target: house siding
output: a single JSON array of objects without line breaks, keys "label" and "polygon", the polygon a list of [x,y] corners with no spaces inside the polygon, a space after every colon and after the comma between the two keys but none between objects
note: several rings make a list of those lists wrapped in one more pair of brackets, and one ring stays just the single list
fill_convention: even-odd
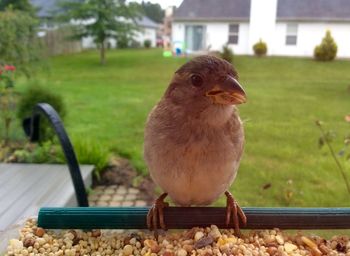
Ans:
[{"label": "house siding", "polygon": [[[242,23],[239,23],[239,36],[238,43],[237,45],[229,44],[230,48],[231,47],[235,54],[247,54],[249,50],[249,23],[244,22],[240,22]],[[228,23],[226,24],[227,28],[226,30],[227,32],[226,40],[228,37],[228,28],[229,24],[235,24],[235,22],[231,22],[233,23]],[[219,47],[219,51],[222,47],[222,45],[220,49]]]},{"label": "house siding", "polygon": [[155,47],[156,45],[156,29],[154,28],[143,28],[142,30],[136,33],[135,34],[135,40],[139,42],[143,46],[145,40],[150,40],[151,42],[151,47]]},{"label": "house siding", "polygon": [[[146,40],[150,40],[151,42],[151,47],[155,47],[156,45],[156,29],[152,28],[144,28],[139,31],[136,32],[134,36],[134,40],[135,40],[143,47],[145,39]],[[96,48],[96,44],[91,36],[86,37],[82,38],[82,47],[85,49],[89,49]],[[107,44],[108,44],[110,48],[115,48],[117,47],[117,43],[116,39],[110,38],[107,40]]]},{"label": "house siding", "polygon": [[296,22],[289,22],[298,24],[297,45],[286,45],[285,41],[286,39],[286,30],[288,22],[276,22],[276,26],[274,40],[275,42],[273,46],[271,46],[271,55],[299,56],[305,56],[309,57],[313,56],[314,49],[316,45],[320,44],[327,30],[330,30],[333,37],[338,46],[338,51],[337,56],[343,58],[350,58],[350,23],[342,23],[330,22],[326,23]]},{"label": "house siding", "polygon": [[172,42],[185,42],[185,25],[186,24],[182,23],[173,22],[172,27]]},{"label": "house siding", "polygon": [[[299,22],[293,21],[289,22],[283,21],[277,21],[274,30],[270,34],[268,39],[262,38],[263,40],[268,42],[268,55],[283,56],[297,56],[312,57],[316,45],[320,44],[327,30],[330,30],[334,39],[338,46],[337,58],[350,58],[350,23],[330,22]],[[229,28],[229,24],[239,24],[239,41],[237,45],[229,45],[233,50],[235,54],[253,54],[252,48],[253,42],[251,39],[250,34],[251,30],[248,22],[189,22],[173,22],[173,42],[185,42],[185,25],[203,25],[206,27],[205,44],[205,51],[210,45],[210,50],[221,50],[228,40]],[[287,24],[290,23],[298,24],[297,43],[296,45],[286,45]]]},{"label": "house siding", "polygon": [[[277,0],[251,0],[250,18],[249,25],[249,48],[246,54],[253,54],[253,47],[260,39],[267,43],[268,46],[274,44],[274,35],[276,20]],[[269,55],[272,53],[268,52],[267,54]]]},{"label": "house siding", "polygon": [[238,44],[234,45],[232,44],[228,45],[233,49],[235,53],[240,54],[246,54],[248,49],[247,50],[249,31],[249,24],[246,22],[234,22],[236,21],[228,22],[181,22],[177,21],[173,23],[172,32],[172,42],[185,42],[185,29],[186,25],[200,25],[205,26],[205,46],[203,50],[209,49],[214,51],[221,50],[224,45],[228,42],[229,30],[229,24],[239,24],[239,35]]},{"label": "house siding", "polygon": [[[235,54],[254,54],[253,49],[253,45],[261,39],[267,43],[268,49],[267,55],[296,56],[312,57],[316,46],[320,44],[327,30],[330,30],[334,39],[338,46],[337,58],[350,58],[350,13],[349,9],[350,1],[346,0],[335,0],[331,1],[325,0],[247,0],[243,2],[240,0],[221,0],[210,2],[211,5],[204,5],[202,0],[184,0],[174,18],[173,41],[185,42],[185,24],[191,24],[206,25],[206,40],[204,50],[211,46],[209,50],[221,50],[222,46],[228,42],[229,28],[230,23],[240,23],[239,34],[239,41],[237,45],[228,45],[234,50]],[[287,26],[291,23],[298,24],[296,45],[286,45]],[[291,25],[289,28],[289,44],[293,43],[295,30]],[[238,12],[241,8],[245,12]]]}]

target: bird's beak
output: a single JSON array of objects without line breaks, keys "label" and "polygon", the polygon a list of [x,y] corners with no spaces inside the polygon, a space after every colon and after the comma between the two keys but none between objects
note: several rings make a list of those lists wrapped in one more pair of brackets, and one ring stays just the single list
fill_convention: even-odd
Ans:
[{"label": "bird's beak", "polygon": [[246,94],[244,90],[237,80],[230,76],[226,76],[228,77],[221,83],[214,86],[214,88],[207,92],[206,91],[206,96],[211,98],[213,102],[217,104],[228,105],[236,105],[241,104],[246,102]]}]

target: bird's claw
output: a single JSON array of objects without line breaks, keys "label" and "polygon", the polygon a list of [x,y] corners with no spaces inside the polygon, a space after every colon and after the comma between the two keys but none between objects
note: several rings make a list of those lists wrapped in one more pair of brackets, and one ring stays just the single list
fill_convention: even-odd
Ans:
[{"label": "bird's claw", "polygon": [[240,217],[242,224],[245,226],[247,222],[247,219],[243,211],[236,201],[234,199],[231,193],[227,191],[226,190],[225,194],[227,198],[226,211],[226,226],[229,226],[231,217],[232,216],[235,234],[237,236],[241,237],[242,235],[240,231],[239,224],[239,217]]},{"label": "bird's claw", "polygon": [[166,227],[164,221],[164,213],[163,209],[169,206],[169,204],[165,202],[164,201],[164,200],[167,195],[167,193],[163,193],[155,202],[149,210],[148,214],[147,215],[147,225],[148,229],[155,232],[155,236],[157,237],[158,231],[158,222],[161,229],[166,230]]}]

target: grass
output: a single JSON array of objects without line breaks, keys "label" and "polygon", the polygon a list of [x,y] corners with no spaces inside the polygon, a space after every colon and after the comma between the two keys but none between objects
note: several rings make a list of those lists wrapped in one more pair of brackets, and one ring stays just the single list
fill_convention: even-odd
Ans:
[{"label": "grass", "polygon": [[[350,94],[347,88],[350,83],[350,62],[343,60],[326,63],[316,62],[309,59],[276,57],[270,58],[259,58],[244,56],[235,56],[234,63],[240,74],[240,80],[247,92],[249,99],[248,103],[239,107],[241,116],[245,123],[246,141],[245,152],[237,178],[231,190],[240,204],[246,206],[350,206],[349,195],[333,160],[318,149],[317,142],[320,135],[314,122],[317,118],[325,121],[327,127],[336,129],[339,135],[345,134],[350,128],[343,120],[344,115],[349,113]],[[99,66],[98,61],[98,52],[86,52],[79,54],[55,57],[51,62],[51,73],[40,77],[47,87],[63,95],[68,107],[65,124],[69,134],[74,138],[89,138],[89,143],[94,143],[130,159],[135,166],[143,173],[147,172],[142,157],[143,131],[147,115],[151,109],[162,95],[174,71],[187,60],[179,58],[162,58],[160,50],[120,50],[108,52],[107,66]],[[23,80],[17,87],[21,91],[26,87]],[[270,188],[262,189],[265,184],[271,184]],[[338,136],[339,147],[343,139]],[[218,203],[224,203],[223,197]]]}]

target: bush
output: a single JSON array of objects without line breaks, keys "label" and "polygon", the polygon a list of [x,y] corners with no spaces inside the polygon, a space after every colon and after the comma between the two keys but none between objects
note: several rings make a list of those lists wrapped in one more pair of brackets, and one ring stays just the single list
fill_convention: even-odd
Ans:
[{"label": "bush", "polygon": [[[17,117],[21,120],[32,116],[32,111],[34,106],[38,103],[47,103],[51,105],[55,109],[62,119],[64,119],[66,113],[64,103],[62,97],[42,87],[38,86],[34,86],[32,85],[22,94],[19,100],[18,104],[18,108]],[[43,141],[52,140],[55,134],[51,127],[49,123],[46,119],[42,118],[40,125],[40,140]]]},{"label": "bush", "polygon": [[130,44],[130,48],[141,48],[141,43],[133,39]]},{"label": "bush", "polygon": [[99,174],[104,168],[108,166],[109,154],[110,154],[108,148],[105,147],[99,144],[98,142],[87,139],[82,140],[81,138],[74,138],[72,139],[73,141],[74,149],[76,153],[78,160],[79,164],[91,164],[95,166],[95,173],[98,177],[100,175]]},{"label": "bush", "polygon": [[150,48],[151,46],[151,40],[147,39],[144,41],[144,47],[146,48]]},{"label": "bush", "polygon": [[253,48],[255,55],[259,56],[260,57],[266,55],[267,51],[267,44],[260,39],[256,44],[254,44]]},{"label": "bush", "polygon": [[232,50],[228,45],[224,45],[221,53],[220,54],[221,58],[222,58],[231,63],[232,63],[234,54]]},{"label": "bush", "polygon": [[[13,65],[7,65],[1,66],[0,64],[0,118],[2,122],[0,122],[1,126],[3,125],[5,133],[3,137],[5,145],[8,144],[10,137],[11,124],[15,118],[16,99],[14,91],[14,73],[16,69]],[[2,137],[0,134],[0,138]]]},{"label": "bush", "polygon": [[55,145],[50,141],[46,141],[40,145],[36,144],[29,143],[25,145],[22,149],[18,149],[12,154],[11,161],[19,163],[65,163],[65,159],[61,149],[59,145]]},{"label": "bush", "polygon": [[315,47],[314,52],[314,56],[316,60],[325,61],[330,61],[335,59],[337,52],[337,45],[334,40],[332,36],[331,37],[331,33],[328,29],[325,36],[322,40],[321,44]]},{"label": "bush", "polygon": [[16,66],[17,71],[24,73],[28,77],[30,77],[35,69],[38,65],[43,57],[39,40],[37,36],[36,28],[39,23],[27,13],[19,11],[14,11],[10,10],[0,11],[0,54],[2,62]]},{"label": "bush", "polygon": [[117,38],[117,42],[116,44],[117,48],[124,49],[124,48],[128,48],[129,44],[129,39],[125,36],[120,36],[118,37]]}]

